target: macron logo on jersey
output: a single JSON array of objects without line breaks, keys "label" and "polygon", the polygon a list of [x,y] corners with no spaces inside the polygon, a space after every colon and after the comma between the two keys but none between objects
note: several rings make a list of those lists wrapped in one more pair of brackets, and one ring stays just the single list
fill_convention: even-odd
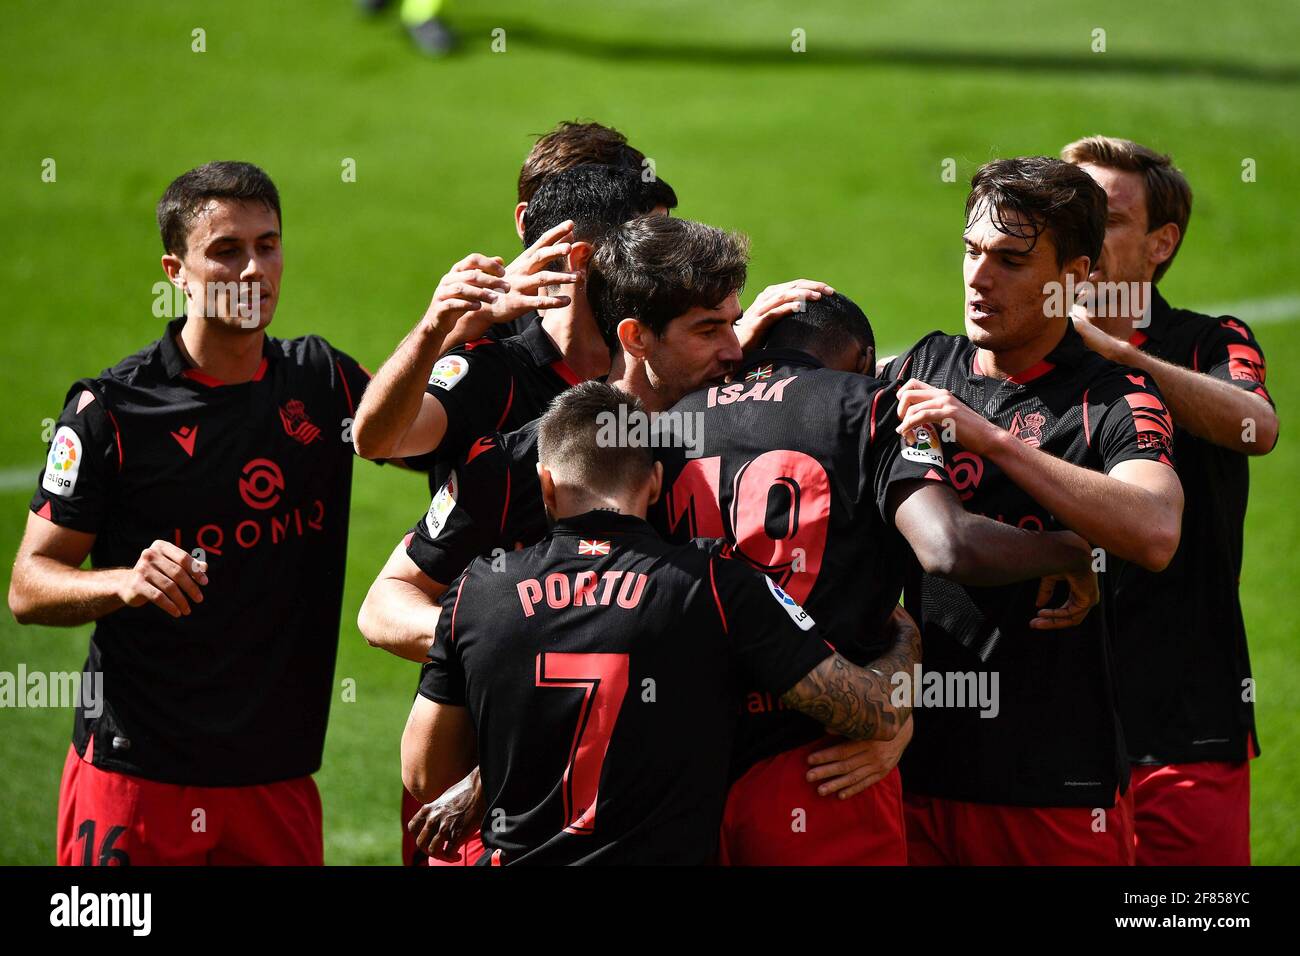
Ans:
[{"label": "macron logo on jersey", "polygon": [[193,426],[183,426],[179,430],[170,433],[189,457],[193,457],[194,448],[197,436],[197,425]]},{"label": "macron logo on jersey", "polygon": [[42,479],[42,487],[50,493],[61,496],[70,496],[74,491],[83,455],[82,443],[76,433],[69,426],[61,426],[56,432],[47,457],[47,463]]},{"label": "macron logo on jersey", "polygon": [[764,579],[773,596],[794,622],[801,630],[807,631],[814,627],[815,622],[811,617],[800,605],[769,578],[764,575]]}]

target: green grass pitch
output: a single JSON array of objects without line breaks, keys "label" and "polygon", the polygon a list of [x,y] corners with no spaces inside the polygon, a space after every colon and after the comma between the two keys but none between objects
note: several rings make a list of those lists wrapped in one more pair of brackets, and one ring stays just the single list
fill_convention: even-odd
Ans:
[{"label": "green grass pitch", "polygon": [[[374,368],[422,312],[441,273],[469,250],[510,256],[517,246],[510,220],[518,165],[535,135],[562,118],[595,118],[623,129],[681,195],[679,214],[750,233],[754,252],[749,293],[795,275],[825,279],[863,303],[885,346],[904,346],[931,329],[961,327],[960,232],[965,183],[977,165],[996,156],[1056,151],[1075,136],[1106,131],[1172,151],[1197,191],[1190,234],[1163,288],[1172,303],[1198,307],[1244,303],[1270,359],[1270,387],[1285,420],[1300,406],[1299,203],[1300,10],[1289,0],[1235,3],[1097,0],[1093,4],[878,2],[692,4],[684,1],[556,4],[452,2],[450,20],[462,31],[463,53],[440,63],[417,56],[391,14],[368,22],[345,0],[81,3],[28,0],[7,4],[0,39],[0,282],[6,314],[0,348],[6,410],[0,418],[0,540],[5,584],[43,452],[42,419],[57,416],[66,387],[156,338],[162,323],[151,315],[160,252],[152,208],[169,179],[209,159],[248,159],[266,167],[282,190],[287,270],[273,332],[283,337],[317,331]],[[358,466],[337,680],[356,679],[356,702],[335,699],[321,774],[329,863],[396,863],[399,737],[415,680],[414,666],[368,648],[354,626],[356,610],[375,571],[427,501],[422,478],[391,469]],[[1258,863],[1300,863],[1300,669],[1295,648],[1300,610],[1295,483],[1300,450],[1286,425],[1279,449],[1255,463],[1242,588],[1257,681],[1263,755],[1253,770],[1254,856]],[[0,864],[52,862],[56,792],[71,720],[67,710],[0,710]],[[21,628],[0,618],[0,670],[76,670],[90,629]],[[505,51],[492,51],[492,30],[504,28]],[[56,161],[56,182],[41,180],[46,158]],[[794,30],[803,30],[807,53],[793,53]],[[956,183],[942,180],[945,159],[955,161]],[[1242,181],[1245,159],[1255,161],[1255,182]],[[1093,52],[1096,29],[1105,30],[1106,52]],[[355,160],[356,182],[340,175],[346,159]],[[204,30],[205,52],[193,51],[195,29]]]}]

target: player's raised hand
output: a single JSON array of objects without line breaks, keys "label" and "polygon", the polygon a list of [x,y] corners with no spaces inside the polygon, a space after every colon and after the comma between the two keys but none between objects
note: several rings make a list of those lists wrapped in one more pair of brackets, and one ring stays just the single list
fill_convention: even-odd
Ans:
[{"label": "player's raised hand", "polygon": [[847,799],[858,794],[881,780],[894,769],[911,740],[914,728],[913,722],[910,716],[893,740],[848,741],[811,753],[807,759],[812,768],[806,774],[806,780],[817,785],[817,791],[820,796],[836,795],[839,799]]},{"label": "player's raised hand", "polygon": [[986,453],[1002,431],[947,390],[938,388],[916,379],[911,379],[898,390],[898,414],[901,421],[896,430],[900,435],[910,434],[918,426],[930,425],[947,441],[949,436],[967,450],[979,454]]},{"label": "player's raised hand", "polygon": [[448,330],[468,312],[478,311],[486,305],[490,306],[510,290],[510,283],[503,278],[504,266],[500,257],[488,257],[478,253],[473,253],[456,263],[440,281],[423,321]]},{"label": "player's raised hand", "polygon": [[414,835],[417,846],[428,855],[445,862],[454,862],[458,857],[461,848],[469,837],[481,828],[484,812],[483,797],[478,767],[469,775],[435,800],[421,807],[408,823],[408,831]]},{"label": "player's raised hand", "polygon": [[834,294],[835,290],[828,284],[814,280],[796,279],[770,286],[764,289],[744,312],[734,328],[743,351],[749,351],[760,346],[766,334],[779,319],[790,314],[803,311],[808,301],[813,301]]},{"label": "player's raised hand", "polygon": [[[1041,579],[1036,604],[1039,609],[1037,616],[1030,622],[1030,629],[1043,630],[1060,629],[1076,626],[1081,623],[1090,611],[1101,600],[1097,576],[1090,567],[1084,570],[1048,576]],[[1054,608],[1046,607],[1061,580],[1068,583],[1069,591],[1064,603]],[[1077,537],[1072,532],[1054,532]]]},{"label": "player's raised hand", "polygon": [[190,615],[192,601],[200,604],[203,600],[201,586],[207,585],[206,562],[197,559],[174,544],[156,539],[150,546],[143,550],[135,566],[129,570],[126,580],[118,594],[126,606],[137,607],[152,602],[174,618]]}]

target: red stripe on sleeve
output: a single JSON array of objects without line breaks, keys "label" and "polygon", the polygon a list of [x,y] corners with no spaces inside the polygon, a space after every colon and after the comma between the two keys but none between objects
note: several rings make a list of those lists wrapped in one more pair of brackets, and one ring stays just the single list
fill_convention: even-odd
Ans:
[{"label": "red stripe on sleeve", "polygon": [[714,560],[710,558],[709,565],[711,586],[713,595],[720,617],[724,632],[724,634],[729,633],[727,621],[724,609],[718,594],[714,569]]},{"label": "red stripe on sleeve", "polygon": [[515,386],[514,380],[512,375],[509,394],[505,408],[494,430],[499,431],[501,430],[511,409],[513,401]]},{"label": "red stripe on sleeve", "polygon": [[340,362],[336,358],[336,364],[343,386],[350,414],[355,414],[355,409],[347,379]]},{"label": "red stripe on sleeve", "polygon": [[1090,424],[1088,408],[1088,397],[1090,389],[1086,389],[1083,396],[1082,403],[1083,424],[1085,436],[1085,444],[1090,447],[1091,443],[1091,439]]},{"label": "red stripe on sleeve", "polygon": [[467,576],[462,578],[460,586],[457,593],[457,597],[453,607],[449,638],[453,644],[455,641],[456,615],[460,601],[463,596],[467,583]]}]

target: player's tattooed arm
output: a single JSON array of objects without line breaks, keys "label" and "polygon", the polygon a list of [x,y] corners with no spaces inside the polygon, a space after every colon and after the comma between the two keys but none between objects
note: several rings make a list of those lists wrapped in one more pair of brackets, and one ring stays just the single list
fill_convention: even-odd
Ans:
[{"label": "player's tattooed arm", "polygon": [[865,667],[859,667],[836,653],[826,659],[781,697],[784,703],[822,723],[829,731],[856,739],[893,740],[911,715],[911,706],[893,704],[893,675],[900,672],[909,673],[921,658],[920,633],[912,619],[900,608],[891,619],[895,639],[889,650]]}]

